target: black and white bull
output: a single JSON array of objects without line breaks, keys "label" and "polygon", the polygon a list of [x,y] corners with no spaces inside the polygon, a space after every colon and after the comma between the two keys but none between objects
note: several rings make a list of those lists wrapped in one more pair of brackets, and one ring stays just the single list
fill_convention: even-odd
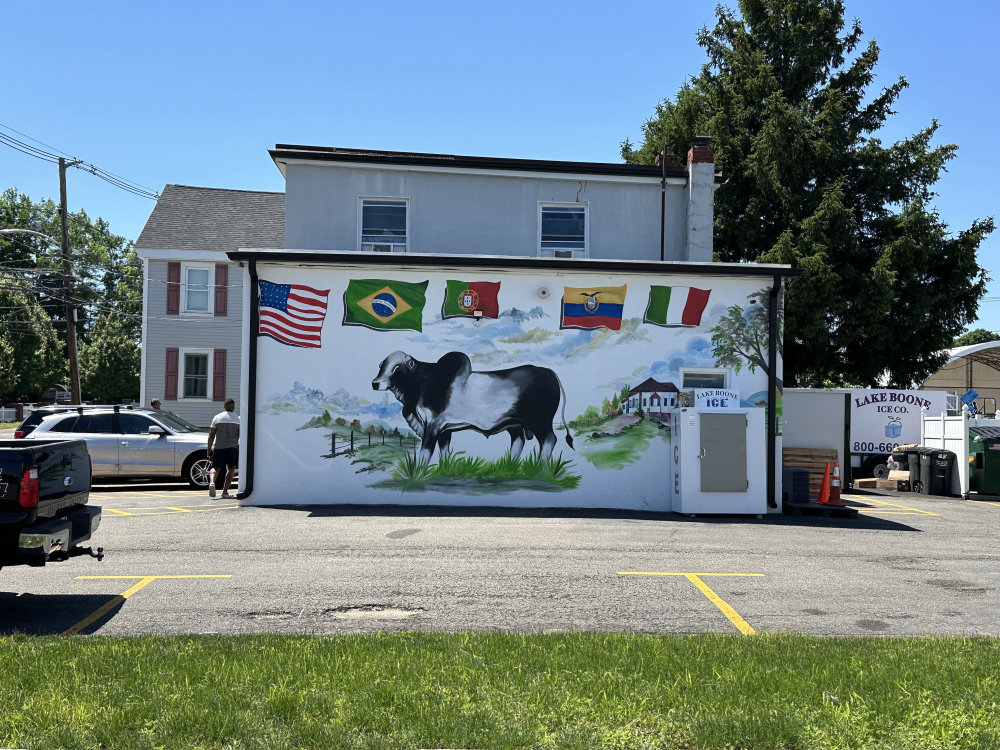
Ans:
[{"label": "black and white bull", "polygon": [[557,441],[552,423],[562,398],[566,442],[572,449],[573,441],[565,421],[565,393],[557,376],[551,369],[530,365],[492,371],[473,371],[469,357],[462,352],[452,351],[442,356],[436,363],[422,362],[401,351],[395,351],[380,363],[378,375],[372,382],[373,390],[389,390],[402,403],[402,414],[413,431],[421,437],[421,460],[429,461],[436,445],[443,454],[448,453],[452,433],[463,430],[473,430],[487,436],[507,431],[511,439],[511,457],[519,458],[527,440],[537,438],[542,459],[550,458]]}]

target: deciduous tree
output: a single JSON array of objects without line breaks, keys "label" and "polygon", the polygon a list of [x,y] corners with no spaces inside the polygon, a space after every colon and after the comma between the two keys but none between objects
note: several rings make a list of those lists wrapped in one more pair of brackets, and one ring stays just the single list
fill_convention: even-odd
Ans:
[{"label": "deciduous tree", "polygon": [[[139,396],[139,361],[142,302],[142,267],[130,242],[111,232],[107,222],[99,218],[92,220],[84,210],[68,215],[69,241],[72,271],[71,300],[77,304],[77,334],[82,390],[86,396],[108,400]],[[19,291],[32,305],[19,322],[22,332],[29,324],[40,328],[35,332],[44,339],[53,325],[59,333],[58,341],[65,341],[66,301],[60,248],[54,243],[61,234],[58,205],[49,199],[35,202],[12,187],[0,192],[0,228],[28,229],[50,237],[51,242],[27,232],[0,235],[0,273],[5,274],[7,287]],[[16,346],[12,360],[4,360],[4,366],[22,374],[15,389],[19,397],[36,397],[42,388],[65,379],[67,367],[64,357],[55,368],[39,365],[39,357],[23,346]],[[43,377],[37,388],[23,388]],[[114,364],[123,368],[113,372],[108,368]],[[49,348],[39,349],[46,357]],[[36,308],[44,313],[38,318]]]},{"label": "deciduous tree", "polygon": [[953,347],[958,347],[991,342],[1000,341],[1000,334],[981,328],[977,328],[962,335],[956,338],[953,343]]}]

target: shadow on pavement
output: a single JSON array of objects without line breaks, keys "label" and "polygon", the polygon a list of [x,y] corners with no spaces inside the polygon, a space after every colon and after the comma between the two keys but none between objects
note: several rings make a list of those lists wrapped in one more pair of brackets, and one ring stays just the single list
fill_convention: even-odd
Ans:
[{"label": "shadow on pavement", "polygon": [[754,516],[701,514],[691,517],[673,513],[600,509],[581,509],[561,508],[549,509],[482,506],[471,507],[459,506],[359,505],[346,504],[336,505],[298,505],[275,504],[269,505],[246,506],[306,513],[312,518],[346,517],[351,516],[396,518],[401,517],[440,518],[447,517],[470,518],[547,518],[602,519],[731,525],[753,524],[762,525],[781,525],[916,532],[922,530],[902,523],[872,516],[859,516],[853,519],[817,516],[793,516],[773,513],[759,519]]},{"label": "shadow on pavement", "polygon": [[[84,594],[79,595],[65,594],[41,594],[5,592],[0,592],[0,635],[24,634],[31,635],[45,635],[60,634],[104,607],[112,605],[106,613],[80,630],[80,634],[92,633],[116,615],[126,600],[120,596],[114,595]],[[116,605],[114,600],[120,600]]]}]

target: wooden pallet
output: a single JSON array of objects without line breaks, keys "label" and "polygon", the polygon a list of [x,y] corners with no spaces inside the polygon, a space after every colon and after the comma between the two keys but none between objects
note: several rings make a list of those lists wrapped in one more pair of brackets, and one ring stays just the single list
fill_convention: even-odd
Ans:
[{"label": "wooden pallet", "polygon": [[[810,498],[818,497],[827,463],[831,465],[831,475],[834,462],[838,460],[838,453],[836,449],[784,448],[782,452],[782,467],[806,468],[810,475]],[[843,482],[843,469],[841,469],[841,476]]]}]

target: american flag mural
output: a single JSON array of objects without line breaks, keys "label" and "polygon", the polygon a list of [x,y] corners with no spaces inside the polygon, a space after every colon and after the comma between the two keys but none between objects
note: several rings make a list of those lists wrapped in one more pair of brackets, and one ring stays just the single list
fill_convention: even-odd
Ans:
[{"label": "american flag mural", "polygon": [[329,290],[319,290],[300,284],[278,284],[261,279],[259,283],[260,291],[259,314],[259,335],[271,337],[287,345],[312,348],[321,348],[321,332],[327,309]]}]

